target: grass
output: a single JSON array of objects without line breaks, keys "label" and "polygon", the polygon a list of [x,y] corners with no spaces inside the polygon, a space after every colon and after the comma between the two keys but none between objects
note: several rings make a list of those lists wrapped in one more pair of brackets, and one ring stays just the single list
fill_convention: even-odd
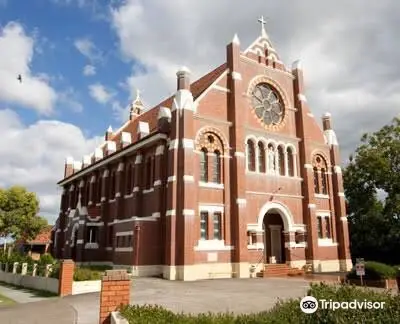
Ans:
[{"label": "grass", "polygon": [[15,304],[15,301],[11,299],[0,294],[0,307]]}]

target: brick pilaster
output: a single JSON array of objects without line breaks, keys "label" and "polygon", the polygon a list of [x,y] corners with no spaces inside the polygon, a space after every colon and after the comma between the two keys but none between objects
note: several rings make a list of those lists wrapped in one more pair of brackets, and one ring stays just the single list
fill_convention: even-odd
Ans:
[{"label": "brick pilaster", "polygon": [[[242,220],[247,218],[245,217],[246,209],[246,197],[245,193],[246,183],[246,164],[245,154],[246,150],[244,125],[243,120],[245,120],[243,107],[246,106],[246,99],[243,95],[244,90],[241,72],[240,51],[240,45],[237,39],[227,45],[227,62],[230,72],[228,82],[228,86],[230,90],[228,101],[228,118],[233,124],[230,130],[231,145],[234,149],[230,167],[230,181],[231,193],[230,197],[231,203],[231,237],[234,248],[232,259],[232,263],[239,263],[247,259],[248,252],[247,247],[247,243],[243,236],[247,231],[247,224]],[[245,274],[237,273],[239,277],[247,275]]]},{"label": "brick pilaster", "polygon": [[144,177],[143,158],[142,153],[140,150],[135,157],[134,166],[134,172],[133,193],[132,191],[133,199],[132,197],[133,202],[133,206],[132,215],[129,216],[133,216],[138,217],[140,216],[144,216],[142,214],[142,208],[141,204],[142,200],[142,191],[143,185],[142,180]]},{"label": "brick pilaster", "polygon": [[100,309],[99,324],[111,324],[111,312],[115,311],[122,305],[128,305],[130,302],[130,280],[126,270],[107,270],[105,274],[102,279],[100,297]]},{"label": "brick pilaster", "polygon": [[73,278],[75,266],[75,264],[73,260],[67,259],[66,260],[62,260],[60,265],[59,284],[59,296],[64,297],[62,296],[67,296],[72,294]]}]

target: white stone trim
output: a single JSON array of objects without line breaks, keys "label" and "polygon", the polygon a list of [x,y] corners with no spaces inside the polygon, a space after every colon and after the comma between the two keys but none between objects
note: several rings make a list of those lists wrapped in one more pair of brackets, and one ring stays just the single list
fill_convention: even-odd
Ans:
[{"label": "white stone trim", "polygon": [[106,249],[105,247],[106,251],[111,251],[114,249],[111,247],[106,247]]},{"label": "white stone trim", "polygon": [[307,169],[312,169],[313,168],[311,164],[304,164],[304,168]]},{"label": "white stone trim", "polygon": [[164,145],[160,145],[158,146],[157,146],[155,154],[156,156],[161,155],[165,154],[164,153],[165,146]]},{"label": "white stone trim", "polygon": [[163,185],[162,184],[162,181],[160,180],[156,180],[153,184],[154,187],[159,186]]},{"label": "white stone trim", "polygon": [[210,213],[219,212],[224,213],[224,206],[209,205],[205,205],[199,204],[199,212],[204,211],[206,211]]},{"label": "white stone trim", "polygon": [[267,202],[260,210],[257,221],[258,227],[261,231],[263,227],[263,223],[265,215],[271,210],[275,210],[276,211],[280,214],[283,221],[284,227],[284,231],[293,231],[293,217],[288,207],[280,203],[274,202]]},{"label": "white stone trim", "polygon": [[316,216],[325,217],[331,217],[331,212],[327,211],[316,211]]},{"label": "white stone trim", "polygon": [[336,165],[334,167],[334,172],[338,174],[341,174],[342,172],[342,170],[340,166]]},{"label": "white stone trim", "polygon": [[195,214],[195,210],[191,209],[183,209],[182,214],[184,216],[194,216]]},{"label": "white stone trim", "polygon": [[[209,91],[215,87],[220,87],[216,85],[219,82],[227,75],[229,70],[227,68],[210,86],[206,89],[202,93],[194,102],[196,105],[196,107],[197,109],[197,104],[207,95]],[[214,88],[216,89],[218,89],[218,88]]]},{"label": "white stone trim", "polygon": [[119,236],[129,236],[134,234],[133,231],[124,231],[122,232],[116,232],[116,234],[114,234],[118,237]]},{"label": "white stone trim", "polygon": [[194,149],[194,140],[190,139],[183,138],[182,141],[182,147],[185,149]]},{"label": "white stone trim", "polygon": [[[292,198],[303,199],[304,197],[305,196],[297,195],[285,194],[281,194],[270,192],[264,192],[250,191],[246,191],[246,194],[258,195],[262,195],[278,197],[283,197]],[[296,178],[299,179],[300,181],[300,178]]]},{"label": "white stone trim", "polygon": [[307,102],[307,98],[306,97],[304,94],[299,93],[298,96],[298,100],[302,102]]},{"label": "white stone trim", "polygon": [[176,181],[176,177],[174,174],[173,176],[169,176],[167,180],[167,182],[172,182]]},{"label": "white stone trim", "polygon": [[232,79],[235,80],[241,81],[242,79],[242,77],[240,73],[238,72],[233,71],[231,74],[232,75]]},{"label": "white stone trim", "polygon": [[247,202],[248,201],[244,198],[238,198],[237,197],[236,202],[238,205],[242,205],[245,206]]},{"label": "white stone trim", "polygon": [[151,217],[156,218],[160,218],[161,217],[161,213],[159,212],[156,212],[152,213]]},{"label": "white stone trim", "polygon": [[333,242],[333,240],[331,239],[324,238],[322,239],[318,239],[318,246],[322,246],[326,247],[333,246],[331,247],[336,246],[339,244],[337,242]]},{"label": "white stone trim", "polygon": [[86,226],[92,226],[97,227],[95,226],[99,227],[104,226],[104,222],[88,222],[87,221]]},{"label": "white stone trim", "polygon": [[173,210],[167,210],[166,212],[166,216],[176,216],[176,213],[175,209],[171,209]]},{"label": "white stone trim", "polygon": [[145,194],[149,193],[154,191],[154,188],[149,188],[151,189],[146,189],[142,190],[142,193]]},{"label": "white stone trim", "polygon": [[224,185],[223,183],[219,183],[205,182],[199,181],[199,187],[207,188],[218,189],[224,189]]},{"label": "white stone trim", "polygon": [[316,204],[314,204],[310,203],[309,205],[308,203],[308,208],[311,209],[312,209],[316,208]]},{"label": "white stone trim", "polygon": [[86,249],[97,249],[99,248],[99,244],[97,243],[86,243],[84,247]]},{"label": "white stone trim", "polygon": [[198,245],[194,247],[195,252],[196,251],[229,251],[235,249],[231,246],[225,246],[225,244],[224,240],[198,240]]},{"label": "white stone trim", "polygon": [[345,197],[345,193],[343,192],[338,192],[337,196],[338,195],[340,197]]},{"label": "white stone trim", "polygon": [[133,193],[129,194],[124,196],[125,199],[132,198],[133,197]]},{"label": "white stone trim", "polygon": [[142,162],[142,160],[143,158],[141,154],[137,154],[139,155],[136,155],[135,160],[135,165],[143,163]]},{"label": "white stone trim", "polygon": [[247,245],[247,249],[250,250],[264,250],[264,243],[262,242],[256,242],[255,244]]},{"label": "white stone trim", "polygon": [[83,220],[79,220],[78,223],[80,225],[84,225],[85,223],[85,221]]},{"label": "white stone trim", "polygon": [[316,198],[323,199],[328,199],[331,197],[327,194],[314,194],[315,199]]},{"label": "white stone trim", "polygon": [[119,192],[117,192],[115,196],[116,198],[121,197],[121,193]]},{"label": "white stone trim", "polygon": [[234,156],[238,157],[245,158],[245,153],[243,152],[236,151],[234,154]]},{"label": "white stone trim", "polygon": [[77,246],[79,244],[80,245],[84,243],[84,240],[82,239],[78,239],[76,242]]},{"label": "white stone trim", "polygon": [[186,182],[194,182],[194,176],[190,175],[184,175],[183,177],[183,181]]},{"label": "white stone trim", "polygon": [[113,250],[116,252],[133,252],[133,247],[117,247]]},{"label": "white stone trim", "polygon": [[312,119],[314,116],[314,114],[309,112],[308,114],[307,112],[307,116],[311,117]]},{"label": "white stone trim", "polygon": [[133,188],[133,194],[135,192],[139,192],[140,190],[141,189],[137,186]]},{"label": "white stone trim", "polygon": [[215,86],[212,86],[212,89],[218,90],[226,93],[230,93],[230,89],[228,89],[228,88],[217,85],[213,85]]},{"label": "white stone trim", "polygon": [[169,150],[177,149],[179,145],[179,141],[178,139],[174,139],[170,141],[169,146]]},{"label": "white stone trim", "polygon": [[347,222],[348,220],[349,219],[345,216],[340,217],[340,220],[343,221]]}]

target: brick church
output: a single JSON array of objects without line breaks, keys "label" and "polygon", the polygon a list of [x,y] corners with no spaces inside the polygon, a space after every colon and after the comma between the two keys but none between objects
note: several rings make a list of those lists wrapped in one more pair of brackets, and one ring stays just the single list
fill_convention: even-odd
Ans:
[{"label": "brick church", "polygon": [[159,276],[172,280],[194,280],[221,277],[225,278],[236,277],[245,278],[268,267],[284,264],[292,268],[312,267],[314,272],[348,271],[352,266],[338,143],[329,112],[322,117],[322,130],[307,103],[301,63],[297,60],[289,70],[281,61],[266,32],[261,18],[261,34],[247,49],[243,49],[236,34],[226,49],[226,62],[192,83],[189,69],[182,67],[177,73],[176,93],[151,109],[145,109],[139,94],[132,104],[129,120],[117,131],[107,130],[104,143],[79,162],[67,157],[64,178],[58,183],[63,189],[60,212],[53,234],[53,252],[57,258],[71,258],[80,263],[108,264],[128,268],[137,276]]}]

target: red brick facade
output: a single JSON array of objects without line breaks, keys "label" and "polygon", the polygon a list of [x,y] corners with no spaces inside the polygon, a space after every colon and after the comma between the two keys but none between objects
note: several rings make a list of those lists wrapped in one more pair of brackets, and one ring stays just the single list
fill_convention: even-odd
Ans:
[{"label": "red brick facade", "polygon": [[177,74],[177,93],[148,111],[142,113],[140,97],[134,102],[129,121],[115,133],[110,129],[106,132],[106,142],[90,156],[84,158],[83,163],[67,159],[64,179],[59,183],[64,189],[59,217],[56,226],[54,250],[57,257],[72,257],[78,262],[98,262],[129,267],[138,275],[159,275],[172,280],[194,280],[217,275],[223,277],[248,277],[250,267],[272,262],[286,262],[295,267],[302,267],[306,262],[313,264],[314,271],[329,271],[348,270],[351,266],[347,223],[338,145],[329,114],[323,117],[322,131],[308,106],[304,91],[303,72],[299,62],[295,62],[291,70],[287,69],[279,59],[265,32],[245,51],[241,51],[237,35],[227,47],[227,61],[191,85],[189,71],[183,67]]}]

